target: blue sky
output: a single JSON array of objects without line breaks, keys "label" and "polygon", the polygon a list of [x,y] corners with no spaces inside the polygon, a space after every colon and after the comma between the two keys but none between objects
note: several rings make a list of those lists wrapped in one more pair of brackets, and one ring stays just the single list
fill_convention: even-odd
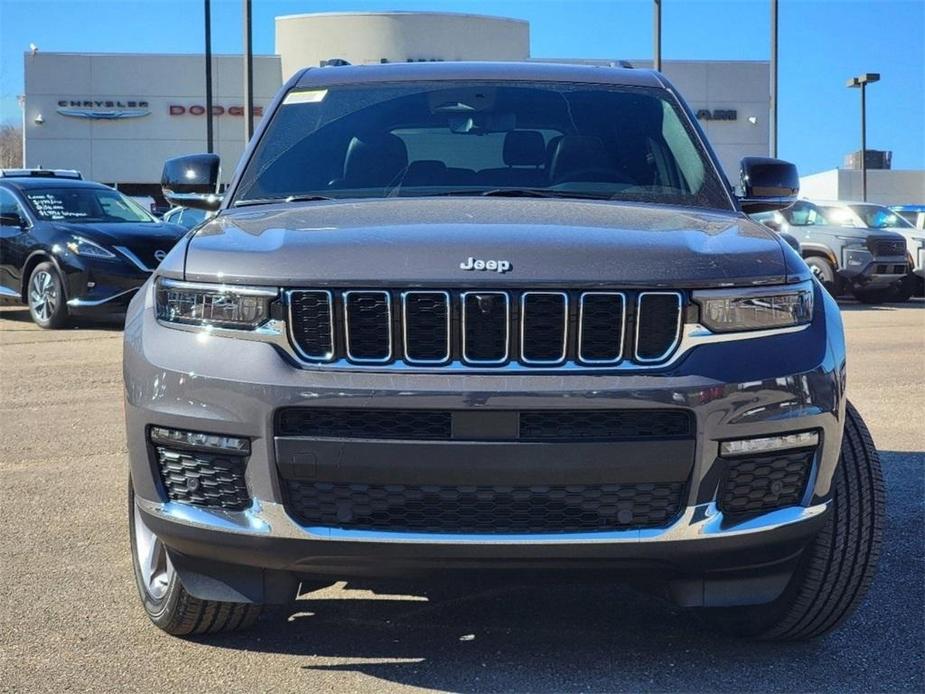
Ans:
[{"label": "blue sky", "polygon": [[[780,103],[779,156],[797,162],[803,172],[815,172],[840,165],[844,154],[859,147],[859,92],[844,87],[847,77],[864,72],[880,72],[883,80],[868,90],[868,147],[894,151],[893,168],[925,168],[925,0],[780,0]],[[203,24],[200,0],[0,0],[0,120],[19,121],[16,97],[23,89],[22,54],[31,42],[46,51],[201,53]],[[254,43],[256,53],[273,53],[274,16],[305,12],[348,10],[440,10],[494,14],[530,20],[533,57],[643,58],[651,55],[651,1],[643,0],[254,0]],[[768,0],[663,0],[663,57],[667,59],[768,59],[769,9]],[[213,44],[215,52],[238,53],[241,49],[241,1],[213,0]]]}]

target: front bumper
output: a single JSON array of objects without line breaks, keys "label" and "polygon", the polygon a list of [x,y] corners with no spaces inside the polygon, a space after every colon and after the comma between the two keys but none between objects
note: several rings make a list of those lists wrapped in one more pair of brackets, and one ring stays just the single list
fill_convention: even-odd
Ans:
[{"label": "front bumper", "polygon": [[870,288],[886,287],[899,283],[910,271],[908,258],[901,256],[873,256],[865,249],[844,249],[843,254],[843,265],[838,271],[840,276],[854,286]]},{"label": "front bumper", "polygon": [[83,258],[69,253],[64,257],[60,256],[56,258],[64,280],[69,313],[76,315],[117,315],[124,314],[135,294],[144,284],[151,275],[151,269],[143,269],[127,259],[103,259]]},{"label": "front bumper", "polygon": [[[278,598],[268,577],[343,577],[492,569],[573,570],[644,573],[668,580],[677,599],[684,604],[741,604],[772,600],[782,589],[804,544],[818,531],[830,500],[830,482],[838,459],[844,408],[844,349],[838,308],[817,286],[815,321],[804,330],[750,341],[701,345],[665,369],[647,373],[595,374],[454,374],[305,370],[293,366],[273,345],[169,329],[156,323],[149,285],[130,307],[125,334],[126,413],[130,467],[137,502],[147,522],[169,548],[183,579],[204,597],[258,601]],[[696,433],[681,514],[664,527],[548,534],[412,533],[300,525],[287,511],[273,421],[279,408],[293,406],[343,408],[489,410],[610,410],[683,409],[694,413]],[[808,485],[799,504],[739,519],[725,518],[716,503],[723,463],[719,457],[719,441],[801,431],[818,430],[821,438]],[[151,425],[248,437],[252,447],[245,474],[253,505],[241,511],[211,510],[166,499],[146,434]],[[476,459],[480,449],[459,442]]]}]

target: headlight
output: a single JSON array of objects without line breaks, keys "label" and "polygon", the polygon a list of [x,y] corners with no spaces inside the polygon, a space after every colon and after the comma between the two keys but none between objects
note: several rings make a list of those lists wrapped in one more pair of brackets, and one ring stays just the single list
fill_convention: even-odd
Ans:
[{"label": "headlight", "polygon": [[69,250],[76,255],[99,258],[114,258],[115,254],[107,250],[98,244],[94,242],[79,236],[74,236],[66,245]]},{"label": "headlight", "polygon": [[267,288],[185,282],[159,278],[156,287],[156,314],[160,320],[171,323],[247,330],[256,328],[268,319],[270,302],[279,294],[277,290]]},{"label": "headlight", "polygon": [[849,247],[847,246],[842,249],[842,266],[847,269],[860,269],[867,266],[873,260],[873,256],[869,250],[863,245]]},{"label": "headlight", "polygon": [[715,332],[729,332],[757,330],[796,326],[808,323],[812,320],[814,290],[811,280],[790,286],[776,286],[759,288],[708,290],[694,292],[693,299],[701,308],[701,324]]}]

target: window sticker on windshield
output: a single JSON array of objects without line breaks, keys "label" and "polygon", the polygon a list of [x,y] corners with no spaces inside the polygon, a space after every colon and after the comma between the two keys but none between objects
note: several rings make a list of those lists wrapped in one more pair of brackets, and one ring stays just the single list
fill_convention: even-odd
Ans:
[{"label": "window sticker on windshield", "polygon": [[38,214],[43,218],[51,220],[63,220],[69,218],[77,218],[88,217],[88,212],[74,209],[68,209],[67,203],[62,198],[50,193],[40,193],[27,193],[27,197],[34,206]]},{"label": "window sticker on windshield", "polygon": [[313,90],[291,91],[284,97],[283,105],[311,103],[321,103],[326,97],[329,90]]}]

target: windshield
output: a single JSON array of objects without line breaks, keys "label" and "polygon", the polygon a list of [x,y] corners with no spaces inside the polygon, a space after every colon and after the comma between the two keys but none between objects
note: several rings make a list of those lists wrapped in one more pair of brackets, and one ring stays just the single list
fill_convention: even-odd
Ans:
[{"label": "windshield", "polygon": [[867,204],[850,205],[850,207],[861,219],[868,228],[878,229],[901,228],[915,228],[910,223],[899,214],[884,206]]},{"label": "windshield", "polygon": [[62,221],[70,223],[86,223],[97,222],[118,223],[122,222],[147,223],[157,221],[134,201],[115,190],[103,188],[81,187],[30,189],[22,191],[38,218],[45,221]]},{"label": "windshield", "polygon": [[362,198],[464,194],[496,194],[519,190],[545,196],[584,197],[727,208],[731,205],[722,184],[677,104],[663,90],[560,83],[439,82],[429,83],[342,86],[325,89],[294,89],[287,94],[264,133],[244,171],[232,205],[291,197]]}]

